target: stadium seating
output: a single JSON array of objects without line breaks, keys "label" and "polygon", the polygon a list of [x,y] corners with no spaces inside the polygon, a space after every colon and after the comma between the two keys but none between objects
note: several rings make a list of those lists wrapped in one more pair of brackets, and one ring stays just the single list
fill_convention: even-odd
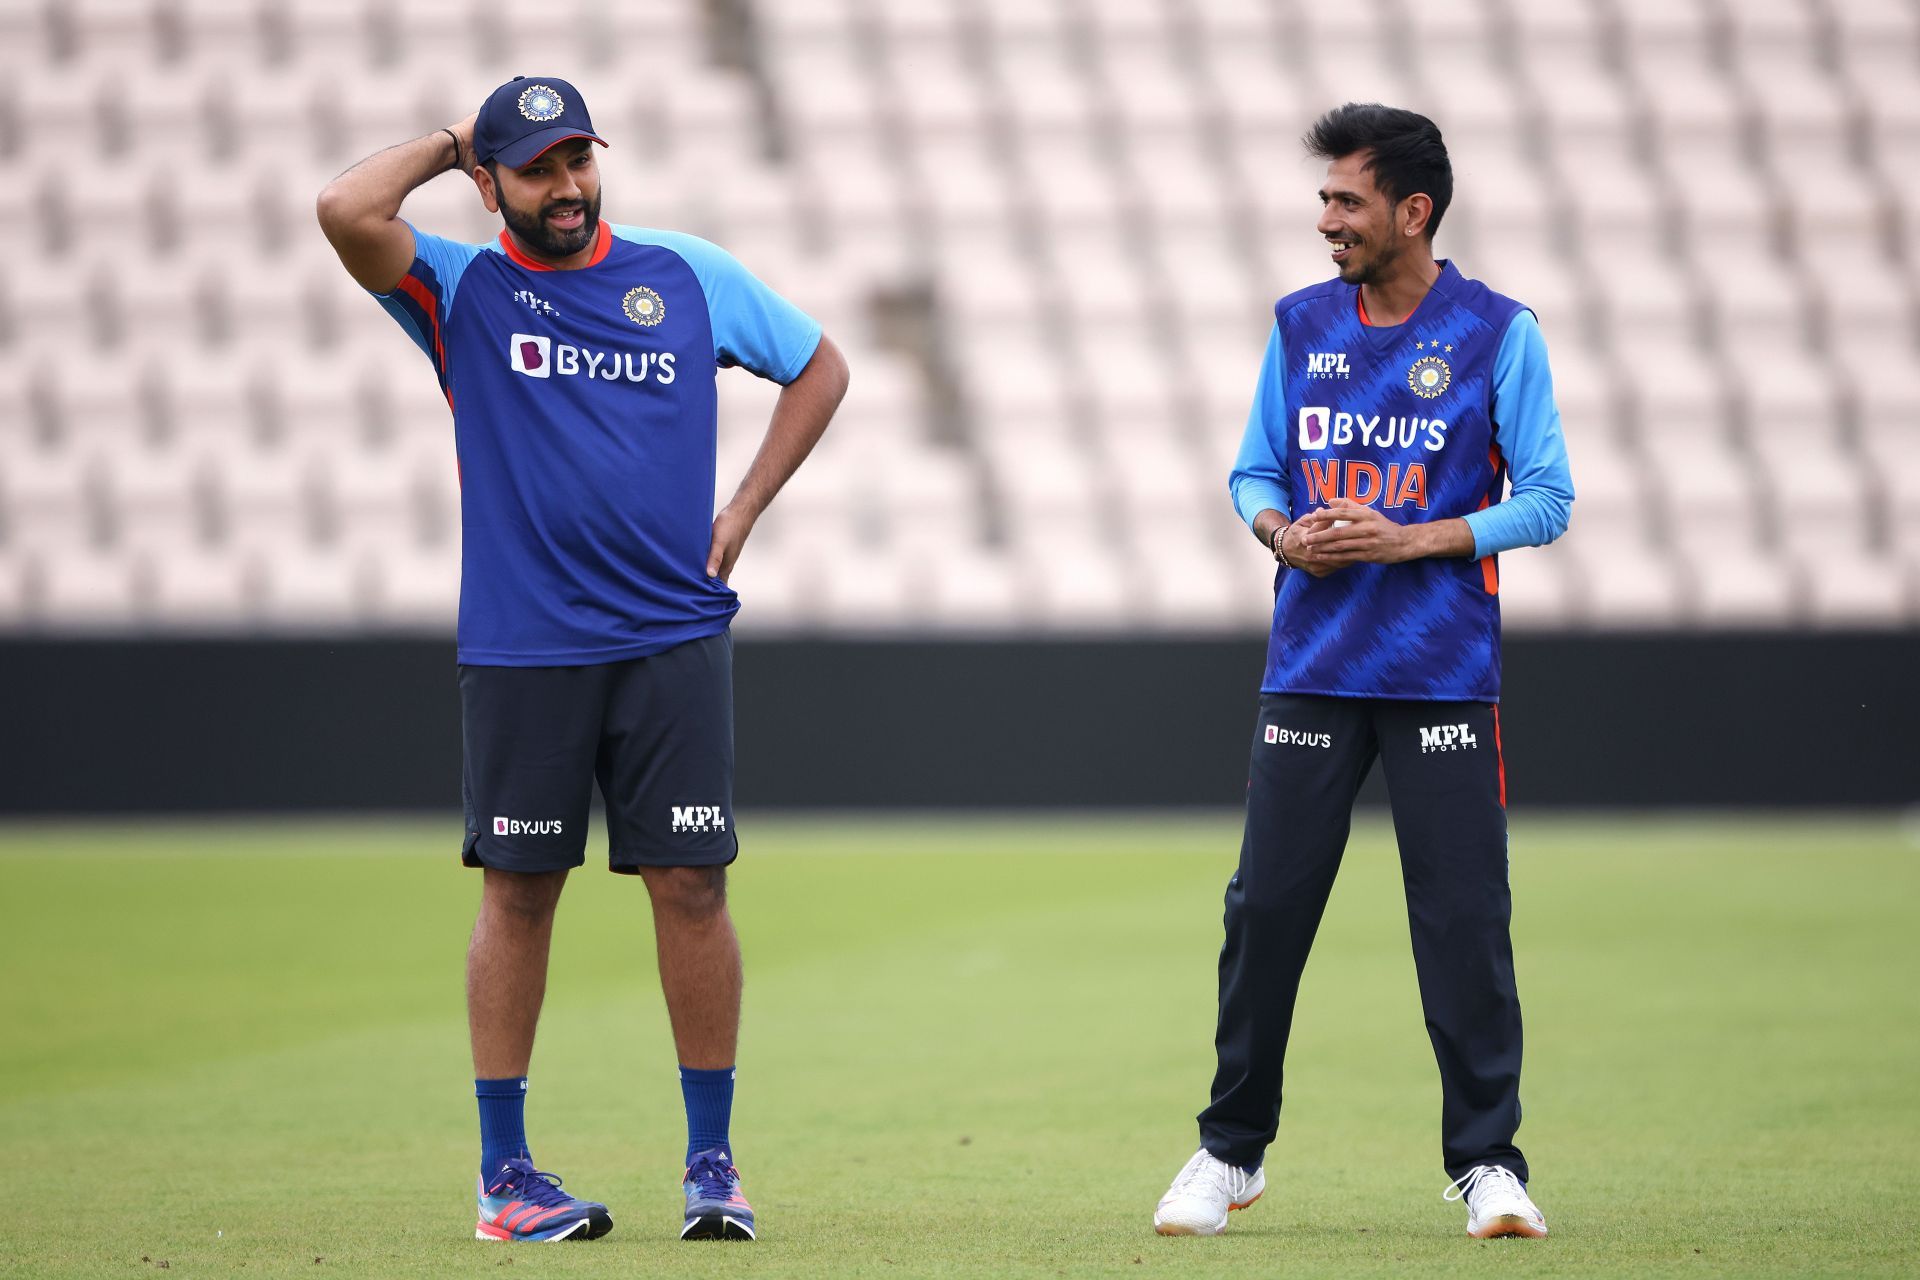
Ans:
[{"label": "stadium seating", "polygon": [[[1354,0],[1331,9],[1272,0],[649,0],[646,4],[517,6],[490,0],[24,0],[0,10],[0,37],[26,71],[0,109],[0,217],[16,239],[0,274],[0,630],[448,630],[458,588],[458,495],[447,412],[425,361],[338,269],[308,210],[324,181],[366,152],[459,118],[510,73],[550,69],[582,85],[614,147],[603,155],[610,216],[709,235],[818,316],[851,358],[854,388],[830,435],[763,522],[738,571],[745,629],[1185,631],[1260,627],[1272,570],[1235,521],[1224,491],[1276,295],[1328,274],[1298,134],[1325,105],[1374,97],[1431,112],[1450,136],[1459,184],[1438,249],[1536,308],[1549,339],[1580,500],[1563,544],[1505,558],[1502,589],[1510,627],[1914,625],[1920,613],[1920,244],[1920,6],[1905,0],[1458,0],[1426,5]],[[776,389],[735,373],[722,377],[721,497],[751,458]],[[497,226],[456,177],[418,191],[405,214],[440,233],[478,241]]]}]

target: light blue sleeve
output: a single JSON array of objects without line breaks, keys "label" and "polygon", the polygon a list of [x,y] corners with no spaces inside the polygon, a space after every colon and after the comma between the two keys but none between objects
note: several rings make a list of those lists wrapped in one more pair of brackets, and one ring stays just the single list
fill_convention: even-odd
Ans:
[{"label": "light blue sleeve", "polygon": [[710,242],[690,234],[615,225],[615,233],[628,240],[659,245],[679,254],[692,268],[705,294],[714,338],[716,363],[721,367],[739,366],[784,386],[793,381],[808,364],[820,340],[822,326],[752,274],[729,253]]},{"label": "light blue sleeve", "polygon": [[1475,558],[1552,542],[1567,529],[1574,492],[1560,417],[1555,403],[1545,341],[1534,314],[1523,310],[1511,322],[1495,357],[1493,407],[1495,440],[1507,462],[1511,491],[1506,500],[1464,516],[1475,537]]},{"label": "light blue sleeve", "polygon": [[1290,492],[1286,456],[1288,436],[1284,419],[1284,356],[1281,336],[1276,322],[1268,342],[1245,432],[1229,481],[1230,495],[1241,518],[1251,528],[1259,512],[1270,509],[1290,515]]},{"label": "light blue sleeve", "polygon": [[414,238],[414,259],[407,272],[391,291],[372,295],[439,367],[442,357],[435,347],[438,334],[452,303],[461,276],[484,246],[458,242],[420,231],[408,224]]}]

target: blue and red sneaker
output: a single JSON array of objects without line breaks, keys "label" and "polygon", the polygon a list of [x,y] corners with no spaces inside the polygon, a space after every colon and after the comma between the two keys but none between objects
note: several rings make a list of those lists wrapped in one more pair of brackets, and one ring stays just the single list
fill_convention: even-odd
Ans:
[{"label": "blue and red sneaker", "polygon": [[474,1235],[481,1240],[551,1242],[594,1239],[609,1232],[613,1223],[606,1207],[600,1203],[580,1200],[561,1191],[561,1178],[538,1170],[526,1159],[515,1158],[505,1161],[489,1183],[482,1181],[478,1187],[478,1219]]},{"label": "blue and red sneaker", "polygon": [[754,1213],[740,1190],[741,1178],[725,1149],[713,1148],[695,1154],[687,1169],[683,1184],[686,1200],[685,1220],[681,1239],[725,1239],[752,1240],[756,1238]]}]

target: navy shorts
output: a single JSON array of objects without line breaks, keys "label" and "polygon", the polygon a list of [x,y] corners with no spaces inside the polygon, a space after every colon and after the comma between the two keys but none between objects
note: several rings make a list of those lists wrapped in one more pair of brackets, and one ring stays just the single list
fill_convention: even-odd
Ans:
[{"label": "navy shorts", "polygon": [[645,657],[600,665],[534,668],[462,665],[457,672],[463,715],[465,839],[461,856],[465,865],[535,873],[583,865],[592,788],[596,780],[605,804],[610,869],[635,874],[640,867],[728,865],[737,854],[732,801],[734,761],[731,635],[724,632]]}]

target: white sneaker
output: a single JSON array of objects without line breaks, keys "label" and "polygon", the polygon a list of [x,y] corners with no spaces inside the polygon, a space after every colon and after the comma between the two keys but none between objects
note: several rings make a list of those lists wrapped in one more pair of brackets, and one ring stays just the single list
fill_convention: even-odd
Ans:
[{"label": "white sneaker", "polygon": [[1443,1193],[1443,1200],[1450,1201],[1464,1198],[1469,1211],[1467,1234],[1478,1239],[1505,1237],[1545,1238],[1549,1232],[1542,1213],[1529,1197],[1524,1186],[1511,1171],[1501,1166],[1479,1165],[1450,1185]]},{"label": "white sneaker", "polygon": [[1226,1164],[1203,1149],[1196,1153],[1179,1173],[1155,1210],[1154,1227],[1160,1235],[1220,1235],[1226,1230],[1229,1211],[1248,1207],[1264,1193],[1264,1169],[1248,1170]]}]

